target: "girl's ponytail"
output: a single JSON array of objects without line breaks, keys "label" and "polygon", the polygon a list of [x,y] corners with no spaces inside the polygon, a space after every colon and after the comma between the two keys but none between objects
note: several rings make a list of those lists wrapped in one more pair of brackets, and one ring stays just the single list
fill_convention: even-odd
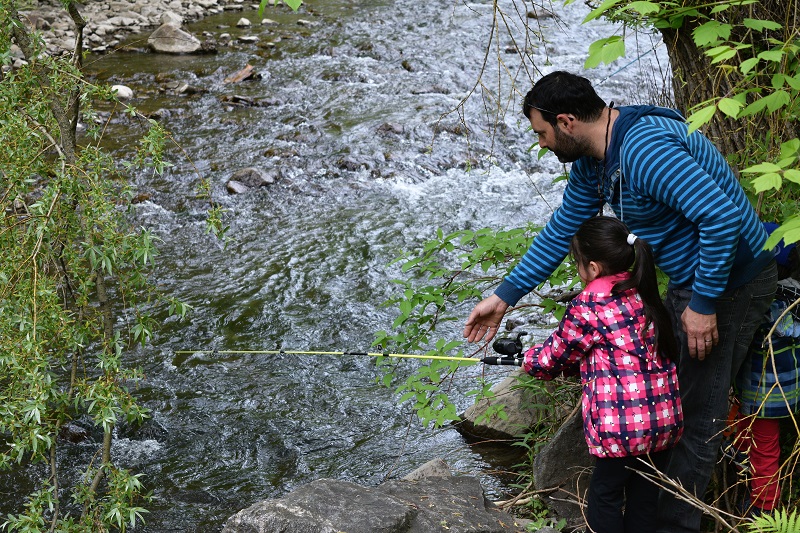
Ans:
[{"label": "girl's ponytail", "polygon": [[656,344],[661,353],[674,360],[678,355],[677,345],[671,321],[660,294],[652,249],[646,241],[629,234],[628,242],[632,241],[635,254],[635,258],[631,272],[631,276],[628,280],[617,283],[614,288],[615,291],[623,291],[633,287],[637,288],[644,305],[645,316],[649,322],[654,324],[656,336]]}]

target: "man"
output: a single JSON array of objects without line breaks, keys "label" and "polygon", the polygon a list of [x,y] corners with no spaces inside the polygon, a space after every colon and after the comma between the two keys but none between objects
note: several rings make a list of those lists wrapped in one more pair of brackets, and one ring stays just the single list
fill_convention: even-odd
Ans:
[{"label": "man", "polygon": [[[548,148],[563,162],[572,163],[562,203],[516,267],[491,296],[478,303],[467,320],[463,335],[471,342],[493,339],[506,310],[548,277],[565,258],[570,240],[579,226],[608,203],[634,234],[651,244],[658,266],[671,278],[666,300],[680,348],[679,381],[685,419],[685,434],[672,453],[667,475],[702,500],[711,475],[727,417],[729,385],[740,367],[757,326],[775,294],[776,274],[773,253],[762,249],[768,236],[728,164],[709,140],[698,131],[688,135],[686,123],[676,111],[649,106],[608,107],[585,78],[558,70],[541,78],[526,96],[522,108],[543,148]],[[663,492],[659,504],[659,532],[699,532],[701,511]]]}]

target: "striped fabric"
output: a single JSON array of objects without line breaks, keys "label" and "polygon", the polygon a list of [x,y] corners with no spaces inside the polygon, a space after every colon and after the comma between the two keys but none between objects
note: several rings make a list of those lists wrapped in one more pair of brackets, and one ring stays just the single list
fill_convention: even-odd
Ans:
[{"label": "striped fabric", "polygon": [[600,457],[621,457],[651,453],[671,448],[679,439],[684,428],[675,364],[656,353],[654,345],[654,329],[652,324],[646,327],[642,301],[637,291],[632,289],[616,295],[610,293],[615,282],[628,277],[628,273],[594,279],[570,304],[558,328],[544,343],[533,347],[526,352],[523,367],[529,374],[541,379],[549,379],[579,365],[583,389],[582,404],[585,437],[591,454]]},{"label": "striped fabric", "polygon": [[[735,379],[735,393],[741,404],[740,410],[744,415],[756,414],[761,418],[776,418],[785,417],[800,410],[800,319],[795,315],[790,313],[780,318],[784,311],[793,300],[785,300],[779,297],[770,308],[767,319],[757,332],[746,361]],[[781,320],[772,338],[774,361],[764,340],[773,324],[779,319]]]},{"label": "striped fabric", "polygon": [[[620,116],[614,124],[609,152],[616,156],[609,156],[603,190],[606,201],[635,234],[647,240],[653,248],[657,264],[669,276],[672,286],[694,290],[690,308],[705,315],[714,313],[714,302],[726,289],[744,285],[771,260],[773,253],[762,250],[767,234],[732,171],[710,141],[697,131],[687,136],[687,126],[673,110],[646,106],[620,107]],[[520,262],[496,291],[498,296],[511,306],[543,281],[566,257],[570,240],[581,223],[597,213],[601,205],[598,188],[602,167],[594,158],[584,157],[573,163],[562,203]]]}]

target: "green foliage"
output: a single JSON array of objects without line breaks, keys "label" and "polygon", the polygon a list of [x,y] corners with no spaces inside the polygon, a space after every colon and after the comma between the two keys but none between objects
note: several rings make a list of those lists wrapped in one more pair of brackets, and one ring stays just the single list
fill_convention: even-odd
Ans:
[{"label": "green foliage", "polygon": [[779,509],[771,513],[766,513],[754,518],[752,523],[747,526],[750,533],[795,533],[800,531],[800,516],[795,508],[790,511],[783,509]]},{"label": "green foliage", "polygon": [[[440,228],[435,238],[423,243],[416,253],[408,253],[395,261],[409,279],[393,280],[400,288],[399,294],[383,304],[397,308],[400,312],[393,324],[395,333],[377,332],[373,343],[385,351],[390,349],[405,352],[422,352],[428,355],[447,355],[457,351],[457,357],[465,357],[461,341],[434,340],[438,326],[444,323],[463,319],[462,303],[479,298],[488,290],[494,288],[513,267],[528,247],[538,228],[531,225],[523,228],[492,230],[487,228],[457,231],[446,235]],[[420,368],[395,387],[402,402],[412,401],[414,409],[424,425],[440,426],[457,418],[455,408],[443,388],[460,366],[457,362],[435,361],[428,365]],[[575,283],[575,269],[566,263],[553,274],[549,282],[555,286]],[[563,305],[550,298],[543,298],[541,303],[519,306],[515,312],[523,313],[533,306],[558,313],[563,311]],[[490,387],[478,377],[475,389],[468,393],[478,399],[491,397]],[[396,367],[384,361],[383,383],[390,387],[396,378]],[[489,408],[486,417],[506,417],[503,406],[499,404]],[[434,349],[427,349],[433,343]]]},{"label": "green foliage", "polygon": [[[182,318],[190,307],[157,293],[149,279],[158,251],[158,240],[149,230],[130,226],[129,207],[134,194],[123,172],[163,172],[170,164],[162,157],[169,134],[152,120],[132,161],[116,162],[98,146],[102,131],[91,125],[81,139],[75,132],[79,119],[94,125],[93,103],[116,100],[108,87],[95,86],[83,80],[78,57],[44,55],[42,41],[23,26],[12,2],[0,6],[0,59],[9,62],[12,37],[29,59],[27,66],[4,71],[0,80],[0,173],[0,432],[0,470],[24,469],[41,462],[49,466],[47,478],[40,479],[19,513],[8,515],[0,528],[9,531],[123,531],[142,521],[148,497],[140,476],[116,467],[109,456],[114,426],[123,420],[136,425],[148,417],[147,409],[137,404],[132,389],[141,378],[141,370],[125,366],[124,353],[136,345],[148,343],[157,324],[151,313],[163,309]],[[70,445],[58,437],[62,428],[72,420],[90,420],[103,431],[103,441],[71,487],[64,481],[77,476],[60,472],[57,450]],[[129,106],[124,112],[136,114]]]},{"label": "green foliage", "polygon": [[536,498],[531,500],[521,513],[532,521],[526,525],[526,531],[533,532],[537,532],[547,527],[556,531],[563,531],[567,524],[566,519],[562,518],[558,520],[549,516],[549,510],[545,504],[541,499]]},{"label": "green foliage", "polygon": [[[792,126],[800,120],[800,62],[798,58],[800,43],[797,38],[797,28],[783,26],[793,20],[791,14],[797,7],[792,1],[780,8],[779,4],[756,11],[748,7],[756,4],[755,0],[721,0],[710,3],[698,2],[677,3],[670,1],[625,3],[618,0],[606,0],[592,10],[585,21],[592,20],[601,16],[634,27],[650,27],[660,29],[690,29],[693,43],[717,72],[696,72],[702,80],[718,77],[725,80],[726,90],[697,105],[688,118],[690,132],[708,124],[720,114],[743,123],[750,149],[744,154],[734,154],[743,168],[742,173],[749,178],[744,184],[759,198],[759,206],[765,219],[773,219],[783,224],[772,241],[782,237],[788,242],[800,241],[797,197],[800,192],[800,143]],[[605,37],[590,45],[585,66],[590,68],[602,62],[609,63],[625,54],[625,35]]]}]

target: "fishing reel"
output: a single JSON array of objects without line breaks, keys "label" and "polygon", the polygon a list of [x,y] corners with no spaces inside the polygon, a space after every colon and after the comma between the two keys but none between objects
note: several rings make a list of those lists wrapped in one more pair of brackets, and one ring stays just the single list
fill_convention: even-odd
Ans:
[{"label": "fishing reel", "polygon": [[494,351],[502,355],[502,357],[493,356],[480,359],[484,364],[497,365],[522,366],[524,359],[522,354],[523,346],[521,338],[529,334],[526,332],[519,332],[515,338],[507,337],[497,339],[492,345]]}]

